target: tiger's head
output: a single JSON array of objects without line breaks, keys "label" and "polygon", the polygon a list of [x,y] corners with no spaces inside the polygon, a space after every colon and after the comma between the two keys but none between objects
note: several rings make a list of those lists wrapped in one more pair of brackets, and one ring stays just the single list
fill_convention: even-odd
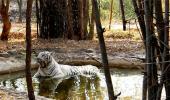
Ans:
[{"label": "tiger's head", "polygon": [[53,53],[46,51],[42,52],[40,52],[37,57],[37,62],[40,66],[40,68],[47,68],[48,66],[52,61],[52,55],[51,54]]}]

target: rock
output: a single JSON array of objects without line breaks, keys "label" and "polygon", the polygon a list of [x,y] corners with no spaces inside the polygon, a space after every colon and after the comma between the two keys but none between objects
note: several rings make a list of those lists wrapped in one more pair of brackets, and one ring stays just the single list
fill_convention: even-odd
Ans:
[{"label": "rock", "polygon": [[0,57],[4,57],[7,58],[11,56],[6,52],[2,52],[4,53],[0,53]]},{"label": "rock", "polygon": [[13,56],[18,54],[16,50],[14,49],[12,50],[11,50],[7,52],[8,54]]}]

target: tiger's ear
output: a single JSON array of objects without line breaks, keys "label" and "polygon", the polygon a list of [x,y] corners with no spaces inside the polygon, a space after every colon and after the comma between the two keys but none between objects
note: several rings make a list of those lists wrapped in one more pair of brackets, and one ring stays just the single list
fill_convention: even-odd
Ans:
[{"label": "tiger's ear", "polygon": [[54,55],[54,52],[49,52],[50,57],[51,56]]}]

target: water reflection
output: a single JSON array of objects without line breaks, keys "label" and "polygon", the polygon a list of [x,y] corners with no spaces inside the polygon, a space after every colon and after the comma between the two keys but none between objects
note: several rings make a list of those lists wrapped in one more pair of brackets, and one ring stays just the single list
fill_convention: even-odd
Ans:
[{"label": "water reflection", "polygon": [[100,82],[99,78],[91,78],[79,77],[75,77],[77,78],[73,78],[65,80],[56,87],[56,86],[58,83],[58,81],[54,79],[45,79],[41,80],[41,82],[37,84],[39,86],[39,90],[38,94],[42,96],[53,98],[57,100],[103,100],[104,95],[101,94],[103,94],[100,86]]},{"label": "water reflection", "polygon": [[[57,80],[51,79],[47,79],[41,80],[40,84],[36,81],[34,84],[35,94],[40,95],[42,95],[48,97],[53,98],[57,100],[108,100],[107,90],[105,80],[103,72],[101,77],[100,80],[96,78],[92,78],[78,77],[65,80],[61,83],[56,88]],[[117,93],[121,92],[121,96],[117,99],[120,100],[141,100],[142,76],[140,71],[138,70],[119,70],[113,69],[115,70],[111,71],[112,77],[113,85],[115,92],[116,93]],[[1,80],[4,80],[6,80],[5,81],[1,81],[0,84],[1,86],[5,86],[8,88],[13,88],[22,92],[26,91],[26,83],[25,78],[18,78],[18,76],[20,76],[18,72],[16,78],[15,75],[7,76],[11,78],[7,80],[6,76],[4,79],[1,76]]]}]

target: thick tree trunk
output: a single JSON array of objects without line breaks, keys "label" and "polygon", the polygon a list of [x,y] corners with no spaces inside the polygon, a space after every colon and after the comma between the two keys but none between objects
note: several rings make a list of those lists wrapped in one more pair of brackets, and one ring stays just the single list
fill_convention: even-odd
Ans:
[{"label": "thick tree trunk", "polygon": [[92,40],[94,36],[94,8],[92,4],[92,10],[90,19],[89,24],[89,28],[90,28],[88,36],[89,41],[90,40]]},{"label": "thick tree trunk", "polygon": [[67,34],[65,34],[65,38],[72,39],[74,31],[73,33],[73,23],[72,12],[71,14],[72,10],[72,0],[68,0],[67,11]]},{"label": "thick tree trunk", "polygon": [[83,30],[84,28],[83,35],[83,39],[86,39],[87,38],[88,30],[87,28],[88,24],[89,20],[88,22],[89,18],[89,0],[83,0]]},{"label": "thick tree trunk", "polygon": [[78,19],[79,23],[78,21],[78,29],[80,30],[77,30],[79,35],[79,40],[82,40],[84,37],[84,26],[83,28],[84,24],[83,15],[84,17],[83,12],[83,1],[85,0],[78,0],[78,6],[77,4],[79,12],[78,15],[79,18]]},{"label": "thick tree trunk", "polygon": [[40,15],[41,21],[39,22],[40,24],[40,37],[43,38],[47,39],[52,38],[54,38],[63,37],[65,32],[66,32],[66,1],[64,0],[54,0],[50,2],[48,1],[50,0],[40,0]]},{"label": "thick tree trunk", "polygon": [[10,22],[8,13],[9,7],[9,0],[6,0],[6,3],[4,0],[0,1],[3,2],[1,4],[0,11],[1,17],[2,15],[3,28],[1,36],[1,40],[8,40],[8,36],[10,32],[11,26],[11,22]]},{"label": "thick tree trunk", "polygon": [[72,12],[73,24],[72,22],[73,26],[73,35],[72,39],[77,40],[82,40],[83,38],[83,6],[82,8],[83,4],[83,0],[72,0]]},{"label": "thick tree trunk", "polygon": [[27,0],[27,4],[26,17],[26,45],[27,43],[26,48],[26,62],[25,60],[26,64],[26,68],[25,70],[26,76],[27,88],[29,100],[35,100],[34,92],[32,84],[31,68],[31,18],[32,6],[33,0]]}]

